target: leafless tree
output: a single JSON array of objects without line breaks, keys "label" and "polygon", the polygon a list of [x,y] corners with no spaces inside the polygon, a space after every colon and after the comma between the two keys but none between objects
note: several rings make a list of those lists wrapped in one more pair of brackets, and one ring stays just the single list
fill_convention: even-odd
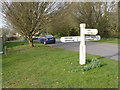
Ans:
[{"label": "leafless tree", "polygon": [[4,17],[5,18],[6,18],[8,22],[10,22],[14,29],[23,36],[25,36],[29,41],[29,46],[31,47],[35,46],[33,44],[33,38],[32,38],[35,33],[39,31],[42,31],[46,24],[49,23],[49,22],[57,13],[63,5],[62,3],[48,2],[2,2],[3,8],[2,13]]},{"label": "leafless tree", "polygon": [[116,26],[117,28],[117,3],[115,2],[81,2],[79,3],[73,3],[76,5],[74,5],[75,7],[73,13],[74,11],[74,15],[76,18],[76,22],[81,23],[86,23],[88,28],[95,28],[99,29],[101,36],[107,36],[109,32],[113,31],[111,30],[115,31],[117,30]]},{"label": "leafless tree", "polygon": [[51,23],[48,23],[48,26],[50,27],[45,27],[48,29],[45,29],[52,33],[54,33],[54,34],[59,32],[60,33],[65,34],[63,35],[68,35],[69,37],[70,32],[73,27],[75,27],[77,22],[75,21],[73,20],[75,20],[73,15],[73,11],[74,5],[73,3],[64,3],[64,7],[61,7],[63,8],[59,10],[59,14],[58,12],[55,18],[51,20]]}]

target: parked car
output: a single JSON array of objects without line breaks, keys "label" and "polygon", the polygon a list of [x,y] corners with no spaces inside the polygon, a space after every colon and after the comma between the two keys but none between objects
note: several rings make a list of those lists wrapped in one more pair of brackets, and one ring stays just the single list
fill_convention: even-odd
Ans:
[{"label": "parked car", "polygon": [[38,39],[38,35],[34,34],[36,35],[32,35],[34,36],[32,37],[34,41],[35,40]]},{"label": "parked car", "polygon": [[44,44],[53,43],[57,42],[56,41],[54,36],[50,35],[45,35],[44,37],[40,38],[40,42]]}]

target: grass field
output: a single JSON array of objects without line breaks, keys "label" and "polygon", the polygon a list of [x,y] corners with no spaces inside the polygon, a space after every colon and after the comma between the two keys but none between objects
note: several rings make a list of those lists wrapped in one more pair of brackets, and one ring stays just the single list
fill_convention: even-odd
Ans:
[{"label": "grass field", "polygon": [[112,43],[117,43],[115,44],[119,43],[120,45],[120,39],[116,38],[101,38],[101,40],[97,41],[94,42],[99,42]]},{"label": "grass field", "polygon": [[117,88],[118,86],[118,62],[115,60],[110,59],[93,55],[87,54],[87,57],[91,59],[92,58],[98,58],[101,62],[105,64],[105,65],[99,68],[95,68],[84,72],[83,71],[73,72],[71,70],[76,67],[79,66],[79,53],[74,51],[70,51],[51,47],[35,43],[35,47],[31,48],[28,47],[27,42],[12,42],[6,44],[8,48],[8,52],[7,55],[3,55],[2,67],[2,79],[3,77],[2,86],[4,88]]}]

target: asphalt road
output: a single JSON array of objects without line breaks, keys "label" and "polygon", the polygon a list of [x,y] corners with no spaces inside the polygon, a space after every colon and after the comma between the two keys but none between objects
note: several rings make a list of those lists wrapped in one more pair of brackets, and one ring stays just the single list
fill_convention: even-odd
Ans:
[{"label": "asphalt road", "polygon": [[[85,43],[87,44],[86,45],[87,53],[100,56],[102,57],[106,57],[116,60],[120,60],[120,58],[118,58],[118,44],[114,44],[99,42],[93,42],[89,41]],[[65,43],[60,42],[60,40],[58,40],[57,39],[56,44],[46,44],[53,47],[61,48],[74,51],[79,51],[79,47],[80,43],[79,42]]]}]

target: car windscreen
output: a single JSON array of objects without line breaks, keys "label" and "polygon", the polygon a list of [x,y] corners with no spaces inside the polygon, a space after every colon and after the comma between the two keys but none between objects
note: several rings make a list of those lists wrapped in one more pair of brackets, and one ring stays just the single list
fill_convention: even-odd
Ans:
[{"label": "car windscreen", "polygon": [[54,36],[50,35],[47,35],[44,37],[48,38],[52,38]]},{"label": "car windscreen", "polygon": [[35,34],[35,35],[32,36],[39,36]]}]

